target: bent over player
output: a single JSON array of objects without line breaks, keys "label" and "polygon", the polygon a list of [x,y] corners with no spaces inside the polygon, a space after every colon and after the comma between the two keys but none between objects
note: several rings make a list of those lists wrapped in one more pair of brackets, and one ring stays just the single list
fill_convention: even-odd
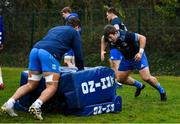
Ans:
[{"label": "bent over player", "polygon": [[166,93],[163,87],[160,86],[160,84],[156,78],[150,74],[149,66],[148,63],[146,55],[144,51],[146,40],[145,36],[144,36],[140,34],[122,31],[118,31],[114,26],[110,25],[106,25],[104,29],[104,36],[112,43],[113,43],[118,50],[122,52],[123,58],[121,62],[118,70],[119,70],[116,75],[117,75],[117,80],[124,84],[132,85],[133,86],[137,87],[137,89],[135,93],[135,97],[139,96],[141,92],[141,90],[145,88],[145,85],[129,76],[131,72],[135,69],[139,70],[140,75],[143,80],[148,83],[159,91],[160,95],[160,99],[163,101],[166,101],[167,99]]},{"label": "bent over player", "polygon": [[60,64],[59,62],[64,54],[65,53],[69,50],[72,49],[74,50],[75,59],[75,63],[76,65],[79,70],[83,70],[84,69],[84,65],[82,56],[81,45],[81,38],[79,34],[76,30],[79,26],[79,19],[75,17],[70,19],[69,19],[66,26],[58,26],[53,28],[49,30],[47,34],[43,39],[36,43],[30,53],[29,58],[29,71],[28,80],[27,84],[23,85],[24,86],[19,87],[12,97],[6,102],[4,104],[1,108],[1,110],[5,112],[11,116],[17,116],[17,114],[15,113],[13,108],[16,100],[17,100],[28,93],[36,88],[39,84],[42,76],[45,78],[46,86],[46,87],[42,92],[39,97],[29,108],[29,112],[34,115],[35,119],[43,120],[42,116],[41,107],[44,103],[50,99],[56,92],[58,85],[60,77]]}]

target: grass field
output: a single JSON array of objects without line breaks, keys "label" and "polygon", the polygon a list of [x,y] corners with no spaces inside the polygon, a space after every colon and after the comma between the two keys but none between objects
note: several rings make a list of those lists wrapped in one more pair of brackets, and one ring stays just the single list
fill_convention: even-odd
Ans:
[{"label": "grass field", "polygon": [[[134,98],[134,94],[135,88],[129,86],[123,85],[123,88],[117,90],[117,94],[122,97],[122,112],[118,113],[105,114],[94,116],[85,117],[65,115],[43,113],[44,121],[43,119],[42,123],[180,123],[180,91],[179,93],[180,85],[180,77],[168,76],[159,76],[158,78],[162,85],[166,89],[168,97],[168,102],[161,102],[157,91],[147,84],[146,83],[146,88],[142,92],[142,93],[138,98]],[[4,90],[0,90],[0,106],[12,95],[19,85],[20,73],[25,69],[21,68],[3,68],[3,78],[6,86]],[[22,112],[18,112],[19,116],[11,119],[8,115],[4,114],[0,114],[0,123],[36,123],[41,121],[34,120],[32,116],[28,113]],[[140,80],[139,76],[134,74],[133,77]]]}]

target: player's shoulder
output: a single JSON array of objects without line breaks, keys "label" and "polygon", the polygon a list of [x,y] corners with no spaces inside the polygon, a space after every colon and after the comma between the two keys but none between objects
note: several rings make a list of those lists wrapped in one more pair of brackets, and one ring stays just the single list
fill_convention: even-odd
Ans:
[{"label": "player's shoulder", "polygon": [[79,18],[79,15],[77,13],[73,12],[74,13],[70,13],[70,16],[77,17]]},{"label": "player's shoulder", "polygon": [[137,35],[136,37],[136,35],[138,34],[130,31],[124,31],[125,33],[125,39],[130,40],[136,40]]},{"label": "player's shoulder", "polygon": [[63,32],[75,32],[76,31],[72,26],[64,25],[62,26],[56,26],[50,29],[49,31],[61,32],[65,31]]},{"label": "player's shoulder", "polygon": [[117,18],[112,19],[111,24],[113,25],[122,23],[121,22],[121,21],[119,17],[115,17]]},{"label": "player's shoulder", "polygon": [[113,21],[120,21],[122,20],[118,17],[117,17],[113,19],[111,20]]}]

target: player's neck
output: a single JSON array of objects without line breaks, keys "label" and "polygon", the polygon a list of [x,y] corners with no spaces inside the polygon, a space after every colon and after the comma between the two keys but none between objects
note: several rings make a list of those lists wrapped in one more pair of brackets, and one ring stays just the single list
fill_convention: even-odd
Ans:
[{"label": "player's neck", "polygon": [[112,18],[113,19],[119,17],[117,15],[113,15]]}]

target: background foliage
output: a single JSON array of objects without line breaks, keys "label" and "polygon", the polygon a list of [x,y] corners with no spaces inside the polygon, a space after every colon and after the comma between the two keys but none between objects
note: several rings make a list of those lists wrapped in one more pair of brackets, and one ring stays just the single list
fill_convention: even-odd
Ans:
[{"label": "background foliage", "polygon": [[180,35],[179,36],[180,28],[180,2],[177,0],[100,0],[32,0],[11,0],[13,11],[4,10],[3,14],[5,23],[5,39],[4,50],[0,54],[0,63],[3,63],[4,66],[10,66],[27,67],[28,59],[28,54],[34,43],[41,39],[51,27],[58,25],[63,25],[63,20],[59,12],[64,6],[70,5],[80,16],[83,31],[82,33],[84,58],[86,66],[109,65],[108,60],[108,53],[106,56],[106,61],[101,63],[100,58],[100,38],[102,34],[103,27],[108,23],[105,14],[106,8],[110,6],[114,6],[119,12],[121,18],[130,31],[141,33],[147,37],[147,42],[146,51],[148,56],[151,69],[154,74],[180,75],[180,45],[179,41]]}]

